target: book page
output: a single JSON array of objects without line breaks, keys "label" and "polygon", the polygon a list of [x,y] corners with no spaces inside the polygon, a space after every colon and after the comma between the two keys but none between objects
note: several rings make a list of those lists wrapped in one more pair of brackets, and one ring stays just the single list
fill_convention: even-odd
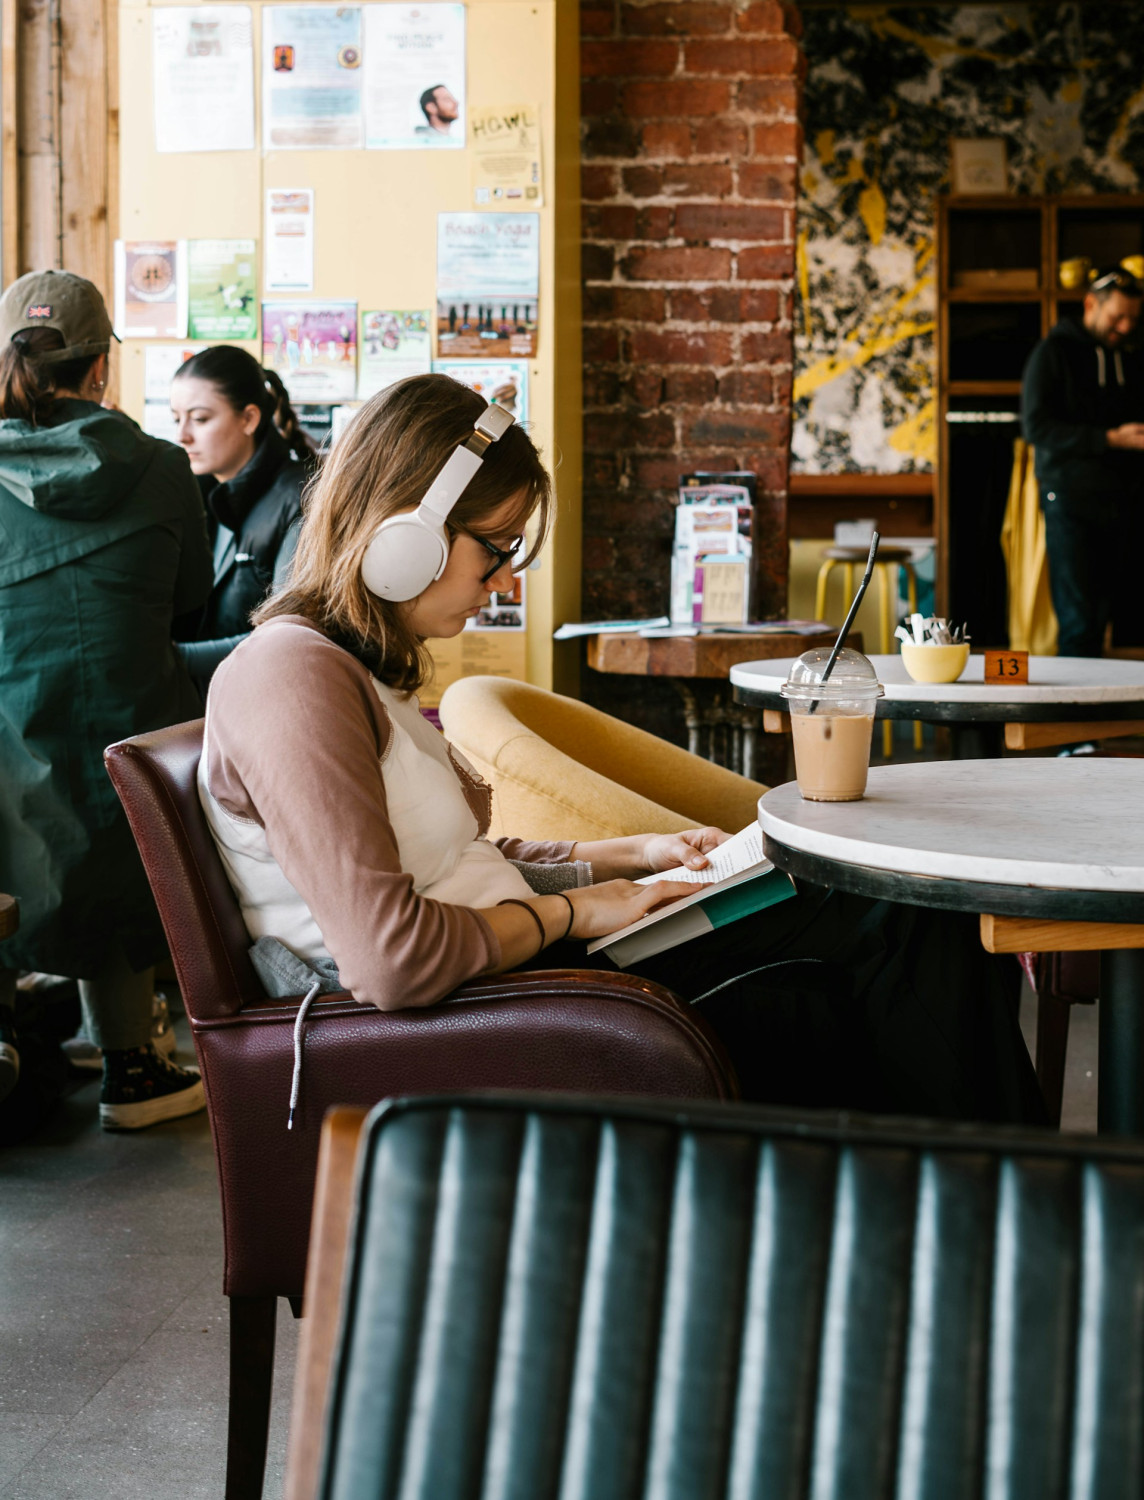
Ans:
[{"label": "book page", "polygon": [[641,878],[637,883],[650,884],[659,881],[679,881],[695,884],[713,884],[741,873],[765,861],[760,827],[756,820],[728,839],[708,855],[709,864],[704,868],[696,870],[681,866]]}]

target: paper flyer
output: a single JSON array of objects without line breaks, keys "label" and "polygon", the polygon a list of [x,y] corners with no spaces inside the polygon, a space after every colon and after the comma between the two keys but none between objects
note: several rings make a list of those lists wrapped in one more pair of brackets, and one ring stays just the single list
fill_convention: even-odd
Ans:
[{"label": "paper flyer", "polygon": [[160,6],[152,11],[155,148],[159,153],[252,150],[255,146],[254,115],[254,72],[251,13],[249,5]]},{"label": "paper flyer", "polygon": [[266,194],[263,282],[265,292],[307,292],[313,290],[314,269],[314,190],[310,188],[269,188]]},{"label": "paper flyer", "polygon": [[248,340],[257,338],[257,295],[255,269],[256,242],[252,239],[188,240],[188,338],[211,342]]},{"label": "paper flyer", "polygon": [[353,301],[309,302],[270,301],[262,303],[262,363],[277,370],[294,402],[338,403],[355,399],[357,367],[357,306]]},{"label": "paper flyer", "polygon": [[508,361],[496,361],[489,363],[444,360],[433,362],[432,371],[448,375],[482,395],[490,404],[500,405],[512,413],[520,425],[528,425],[528,371],[524,362]]},{"label": "paper flyer", "polygon": [[539,213],[439,213],[437,279],[438,353],[440,357],[527,358],[535,356],[537,341],[539,277]]},{"label": "paper flyer", "polygon": [[365,144],[373,149],[461,149],[465,148],[466,6],[460,3],[396,4],[369,4],[365,9],[364,52],[364,90]]},{"label": "paper flyer", "polygon": [[186,241],[120,241],[115,242],[115,304],[114,327],[118,338],[185,338],[187,325]]},{"label": "paper flyer", "polygon": [[433,677],[417,695],[423,708],[436,708],[445,689],[454,681],[473,675],[495,675],[522,681],[527,680],[527,632],[523,629],[488,628],[480,629],[467,628],[451,639],[433,639],[428,643],[434,664]]},{"label": "paper flyer", "polygon": [[430,372],[431,366],[431,315],[430,310],[396,311],[363,311],[361,317],[361,349],[357,399],[364,400],[406,377]]},{"label": "paper flyer", "polygon": [[478,207],[526,206],[532,208],[542,206],[540,106],[535,104],[473,108],[469,113],[471,202]]},{"label": "paper flyer", "polygon": [[271,5],[262,12],[263,93],[263,149],[354,149],[363,146],[361,95],[362,31],[360,6]]}]

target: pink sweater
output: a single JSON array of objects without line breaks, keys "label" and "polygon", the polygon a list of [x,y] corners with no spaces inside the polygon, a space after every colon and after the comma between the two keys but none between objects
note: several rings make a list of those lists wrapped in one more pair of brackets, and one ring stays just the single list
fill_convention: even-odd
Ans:
[{"label": "pink sweater", "polygon": [[[528,894],[521,877],[506,860],[561,864],[570,858],[571,843],[486,842],[492,790],[429,726],[356,660],[301,617],[286,617],[261,626],[220,666],[212,681],[200,778],[200,798],[253,938],[271,934],[305,957],[333,956],[346,989],[383,1009],[433,1003],[467,980],[499,966],[500,946],[478,909],[510,893]],[[420,893],[414,874],[404,866],[387,799],[387,764],[399,778],[404,818],[416,811],[417,767],[425,771],[427,796],[449,802],[458,849],[421,852],[440,855],[441,878],[423,879],[420,884],[450,892],[459,886],[453,867],[459,861],[461,889],[485,878],[491,895],[466,905]],[[401,763],[389,752],[399,743]]]}]

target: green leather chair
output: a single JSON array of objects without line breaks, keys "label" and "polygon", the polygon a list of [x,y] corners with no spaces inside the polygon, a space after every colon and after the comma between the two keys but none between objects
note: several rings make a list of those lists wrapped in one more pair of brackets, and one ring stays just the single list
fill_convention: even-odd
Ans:
[{"label": "green leather chair", "polygon": [[787,1500],[1119,1499],[1144,1495],[1144,1142],[767,1111],[752,1107],[493,1095],[397,1101],[373,1110],[359,1138],[354,1213],[307,1289],[312,1333],[321,1334],[320,1280],[325,1280],[331,1342],[314,1385],[313,1348],[303,1351],[296,1398],[322,1430],[306,1444],[293,1432],[287,1500],[550,1500]]}]

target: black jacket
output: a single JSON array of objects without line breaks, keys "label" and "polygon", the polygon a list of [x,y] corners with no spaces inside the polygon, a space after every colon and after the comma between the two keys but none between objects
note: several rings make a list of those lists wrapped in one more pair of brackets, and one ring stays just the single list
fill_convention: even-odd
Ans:
[{"label": "black jacket", "polygon": [[1035,449],[1035,471],[1042,488],[1060,492],[1059,499],[1077,504],[1095,496],[1106,499],[1131,495],[1144,489],[1144,453],[1108,448],[1105,432],[1128,422],[1144,422],[1144,354],[1137,350],[1105,348],[1076,321],[1064,318],[1034,350],[1024,372],[1022,399],[1024,437]]},{"label": "black jacket", "polygon": [[285,441],[273,427],[240,473],[224,484],[208,480],[203,486],[215,566],[214,585],[202,615],[178,649],[203,690],[215,668],[251,629],[250,615],[287,574],[293,557],[301,516],[301,494],[308,477],[308,469],[294,459]]}]

